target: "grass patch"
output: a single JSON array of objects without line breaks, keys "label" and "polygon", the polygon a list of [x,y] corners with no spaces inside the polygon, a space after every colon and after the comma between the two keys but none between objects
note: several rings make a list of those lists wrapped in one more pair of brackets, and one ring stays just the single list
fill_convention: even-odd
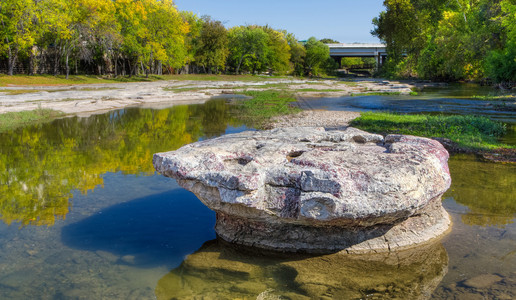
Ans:
[{"label": "grass patch", "polygon": [[12,130],[21,127],[33,124],[49,122],[53,120],[58,117],[63,115],[63,113],[54,110],[48,109],[37,109],[32,111],[12,112],[5,113],[0,115],[0,132]]},{"label": "grass patch", "polygon": [[166,75],[166,80],[181,80],[204,81],[240,81],[255,82],[268,81],[272,79],[280,79],[293,78],[289,76],[270,76],[248,75],[218,75],[196,74],[185,74],[183,75]]},{"label": "grass patch", "polygon": [[54,75],[16,75],[12,76],[4,75],[0,75],[0,86],[19,85],[37,85],[50,86],[59,85],[82,84],[114,83],[127,82],[146,82],[164,80],[176,80],[185,81],[189,80],[196,81],[235,81],[258,82],[267,81],[282,78],[291,78],[293,77],[281,76],[264,76],[242,75],[208,75],[187,74],[183,75],[149,75],[149,77],[141,76],[134,76],[130,77],[126,76],[113,77],[88,75],[71,75],[68,80],[64,75],[52,76]]},{"label": "grass patch", "polygon": [[69,89],[51,89],[47,90],[25,89],[21,89],[11,90],[7,89],[3,90],[0,90],[0,93],[2,93],[6,95],[16,95],[34,93],[44,92],[53,93],[57,92],[76,91],[96,91],[109,90],[113,90],[117,88],[111,88],[105,87],[103,88],[91,88]]},{"label": "grass patch", "polygon": [[469,115],[461,115],[447,116],[439,115],[435,116],[427,115],[405,115],[389,113],[367,112],[351,122],[352,126],[371,132],[386,134],[394,133],[430,137],[447,138],[454,142],[460,147],[464,149],[477,150],[490,150],[500,148],[515,148],[498,142],[498,138],[505,134],[506,128],[504,124],[493,121],[485,117],[481,117]]},{"label": "grass patch", "polygon": [[176,93],[188,92],[193,91],[207,90],[209,88],[193,87],[167,87],[163,88],[164,91],[168,91]]},{"label": "grass patch", "polygon": [[503,101],[510,100],[516,100],[516,95],[474,95],[476,96],[472,96],[471,98],[479,100],[490,101],[494,101],[499,100]]},{"label": "grass patch", "polygon": [[402,93],[400,92],[367,92],[363,93],[355,93],[350,95],[354,97],[357,96],[372,96],[379,95],[377,96],[394,95],[402,95]]},{"label": "grass patch", "polygon": [[5,95],[18,95],[23,94],[34,93],[41,92],[41,90],[25,89],[20,89],[18,90],[0,90],[0,94],[1,93]]},{"label": "grass patch", "polygon": [[295,91],[298,92],[341,92],[345,90],[340,89],[320,89],[310,88],[306,88],[304,89],[299,89]]},{"label": "grass patch", "polygon": [[32,85],[51,86],[83,84],[113,83],[126,82],[154,81],[161,80],[166,80],[168,76],[160,76],[154,75],[147,78],[138,76],[128,77],[123,77],[123,76],[115,78],[94,76],[90,75],[79,75],[69,76],[69,80],[63,75],[54,76],[50,75],[36,75],[32,76],[26,75],[16,75],[12,76],[4,75],[0,75],[0,86],[21,85]]},{"label": "grass patch", "polygon": [[290,86],[304,84],[302,83],[285,83],[282,82],[278,83],[273,83],[250,85],[245,84],[241,85],[227,85],[215,87],[199,87],[191,86],[185,85],[187,86],[167,87],[163,88],[164,91],[169,91],[178,93],[185,92],[207,90],[230,90],[255,89],[259,90],[266,89],[273,89],[280,90],[289,89]]},{"label": "grass patch", "polygon": [[296,101],[296,100],[291,92],[275,90],[266,90],[262,91],[245,91],[240,93],[253,98],[242,101],[239,108],[241,109],[241,118],[248,124],[250,124],[254,127],[259,128],[263,128],[267,121],[276,116],[291,114],[300,111],[300,109],[291,106],[290,103]]}]

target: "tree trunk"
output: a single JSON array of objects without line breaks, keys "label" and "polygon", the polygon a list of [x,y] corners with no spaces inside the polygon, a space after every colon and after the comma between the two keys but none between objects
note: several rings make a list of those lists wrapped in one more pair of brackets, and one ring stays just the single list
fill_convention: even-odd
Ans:
[{"label": "tree trunk", "polygon": [[69,63],[69,54],[67,50],[66,53],[66,63],[65,61],[66,65],[66,79],[69,79],[69,70],[70,72]]},{"label": "tree trunk", "polygon": [[35,71],[35,67],[34,62],[35,58],[34,51],[34,47],[31,47],[29,61],[29,75],[34,75]]},{"label": "tree trunk", "polygon": [[[16,63],[17,57],[17,55],[9,53],[8,64],[8,75],[11,76],[14,74],[14,68]],[[11,52],[10,50],[9,52]]]},{"label": "tree trunk", "polygon": [[137,76],[138,74],[138,60],[135,60],[133,71],[135,73],[132,75]]},{"label": "tree trunk", "polygon": [[54,76],[57,76],[58,74],[58,68],[60,59],[59,55],[59,51],[57,50],[57,46],[54,51],[55,51],[55,53],[54,58],[55,56],[54,65],[54,71],[53,69]]},{"label": "tree trunk", "polygon": [[[12,50],[11,45],[8,45],[8,75],[11,76],[14,74],[14,68],[16,63],[17,57],[17,49],[14,49],[14,52],[13,49]],[[7,43],[9,42],[7,38],[6,39]]]},{"label": "tree trunk", "polygon": [[239,62],[236,69],[236,73],[238,76],[239,72],[244,56],[245,56],[245,52],[244,54],[242,54],[239,60]]},{"label": "tree trunk", "polygon": [[115,56],[113,57],[114,65],[114,77],[116,78],[118,75],[118,68],[117,63],[118,65],[117,57]]},{"label": "tree trunk", "polygon": [[152,50],[151,50],[150,54],[148,67],[147,70],[146,78],[148,78],[150,72],[152,75],[153,71],[153,54]]}]

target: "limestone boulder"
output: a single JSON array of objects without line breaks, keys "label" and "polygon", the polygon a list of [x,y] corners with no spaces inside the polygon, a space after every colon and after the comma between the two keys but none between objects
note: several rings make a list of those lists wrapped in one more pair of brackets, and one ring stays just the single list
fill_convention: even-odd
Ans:
[{"label": "limestone boulder", "polygon": [[323,128],[302,127],[298,128],[283,128],[266,131],[250,131],[228,135],[187,145],[175,151],[155,154],[153,161],[156,170],[166,176],[175,178],[180,185],[196,194],[201,201],[217,212],[216,232],[226,241],[278,250],[320,252],[345,250],[351,252],[388,251],[395,248],[406,248],[439,236],[449,228],[450,221],[440,202],[442,194],[449,188],[451,181],[447,164],[448,153],[439,142],[429,139],[403,135],[390,135],[386,137],[352,128],[340,131],[327,131]]}]

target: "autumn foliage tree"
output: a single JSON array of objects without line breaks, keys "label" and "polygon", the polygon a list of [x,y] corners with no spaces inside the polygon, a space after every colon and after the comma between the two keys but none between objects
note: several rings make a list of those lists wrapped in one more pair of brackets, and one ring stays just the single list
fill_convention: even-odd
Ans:
[{"label": "autumn foliage tree", "polygon": [[311,39],[307,44],[300,43],[293,34],[266,26],[250,25],[227,28],[221,22],[206,16],[200,17],[189,11],[179,11],[172,0],[1,0],[0,5],[0,70],[10,75],[17,73],[65,75],[76,74],[89,74],[119,76],[127,76],[173,73],[257,73],[305,75],[308,71],[322,74],[329,56],[322,43],[314,39],[323,51],[324,58],[317,58],[317,47],[313,47]]}]

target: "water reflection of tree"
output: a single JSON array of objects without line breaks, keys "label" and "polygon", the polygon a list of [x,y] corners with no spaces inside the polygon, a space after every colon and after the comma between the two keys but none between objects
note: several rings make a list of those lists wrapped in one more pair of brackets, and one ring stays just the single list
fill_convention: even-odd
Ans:
[{"label": "water reflection of tree", "polygon": [[72,196],[72,191],[77,190],[84,194],[103,184],[102,174],[109,172],[121,172],[125,174],[138,174],[147,175],[154,174],[152,163],[152,155],[157,152],[173,150],[206,136],[212,137],[223,134],[228,123],[237,123],[231,120],[227,104],[222,100],[208,102],[204,105],[178,106],[162,110],[140,109],[127,109],[84,118],[66,118],[51,123],[34,126],[0,134],[0,215],[2,220],[8,224],[19,221],[23,225],[53,225],[56,218],[64,218],[70,208],[69,200]]},{"label": "water reflection of tree", "polygon": [[465,155],[456,155],[449,160],[449,165],[452,176],[452,185],[449,191],[445,196],[451,196],[459,203],[468,207],[469,211],[462,217],[462,221],[466,224],[470,225],[493,226],[502,227],[513,222],[516,216],[516,165],[506,164],[489,163],[478,161],[474,157]]}]

